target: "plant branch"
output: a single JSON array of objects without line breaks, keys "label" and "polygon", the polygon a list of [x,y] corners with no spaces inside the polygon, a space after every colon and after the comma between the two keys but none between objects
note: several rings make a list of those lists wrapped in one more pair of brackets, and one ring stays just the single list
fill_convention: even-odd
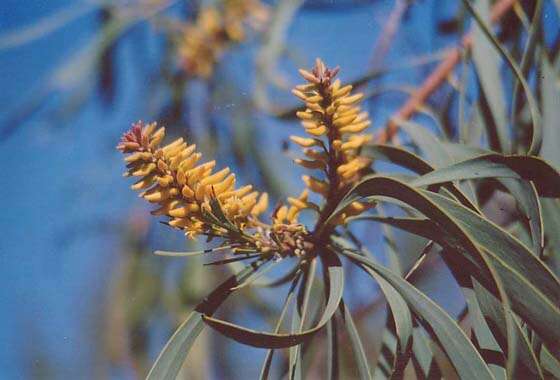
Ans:
[{"label": "plant branch", "polygon": [[[461,49],[469,50],[473,44],[473,37],[472,32],[463,37],[460,45],[453,48],[449,51],[445,57],[435,69],[426,79],[418,90],[414,92],[396,113],[392,116],[383,130],[375,136],[375,141],[380,144],[386,143],[392,140],[399,128],[398,120],[409,120],[431,95],[444,83],[455,67],[461,60]],[[491,23],[497,23],[504,17],[518,0],[500,0],[491,8]]]}]

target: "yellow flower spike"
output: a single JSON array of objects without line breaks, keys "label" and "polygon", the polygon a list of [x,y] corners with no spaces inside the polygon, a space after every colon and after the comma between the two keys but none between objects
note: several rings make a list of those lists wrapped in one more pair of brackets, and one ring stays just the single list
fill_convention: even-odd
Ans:
[{"label": "yellow flower spike", "polygon": [[289,208],[286,217],[286,219],[289,224],[293,224],[297,223],[297,219],[301,210],[300,208],[292,206],[292,207]]},{"label": "yellow flower spike", "polygon": [[207,199],[206,195],[206,191],[207,187],[210,188],[210,186],[205,186],[200,184],[196,184],[195,189],[195,199],[196,199],[201,202],[206,200]]},{"label": "yellow flower spike", "polygon": [[153,138],[153,136],[152,135],[155,130],[156,126],[157,128],[157,123],[155,122],[151,122],[153,123],[150,123],[145,126],[144,133],[147,136],[145,137]]},{"label": "yellow flower spike", "polygon": [[354,121],[354,123],[339,129],[340,133],[359,133],[363,131],[368,128],[371,124],[371,123],[368,119],[367,121],[359,122]]},{"label": "yellow flower spike", "polygon": [[281,223],[281,222],[285,221],[288,213],[288,208],[284,205],[277,210],[274,216],[274,219],[279,222]]},{"label": "yellow flower spike", "polygon": [[[297,87],[298,91],[305,96],[303,99],[306,109],[297,113],[307,134],[319,141],[318,145],[324,146],[326,150],[325,154],[314,150],[303,150],[310,161],[296,160],[298,164],[310,169],[324,169],[328,177],[328,182],[307,176],[303,177],[304,182],[310,190],[323,196],[327,204],[341,196],[355,183],[359,180],[366,167],[372,163],[370,159],[360,156],[360,148],[370,141],[370,135],[355,135],[369,127],[370,123],[367,112],[362,112],[359,104],[365,96],[360,93],[352,94],[353,85],[343,85],[341,81],[335,78],[339,70],[327,68],[321,60],[317,59],[314,68],[308,71],[300,71],[307,83]],[[294,140],[304,148],[311,147],[311,141],[306,141],[301,137]],[[345,219],[339,217],[338,222]],[[321,127],[313,128],[316,124]]]},{"label": "yellow flower spike", "polygon": [[365,144],[370,141],[371,137],[367,135],[362,135],[358,136],[352,136],[350,140],[350,141],[347,142],[342,144],[341,149],[341,150],[345,151],[346,150],[355,149],[359,148]]},{"label": "yellow flower spike", "polygon": [[176,208],[169,210],[168,215],[172,217],[182,218],[186,217],[191,214],[194,213],[198,212],[200,208],[197,204],[191,204],[186,204]]},{"label": "yellow flower spike", "polygon": [[350,96],[345,96],[340,98],[336,100],[340,105],[352,105],[362,100],[363,98],[363,94],[361,93],[360,93]]},{"label": "yellow flower spike", "polygon": [[339,90],[341,86],[341,81],[338,79],[336,79],[332,84],[330,88],[331,91],[333,95],[337,93]]},{"label": "yellow flower spike", "polygon": [[323,99],[323,97],[317,94],[316,95],[308,96],[304,100],[310,103],[318,103],[322,101]]},{"label": "yellow flower spike", "polygon": [[170,168],[169,167],[163,160],[159,159],[156,164],[158,169],[162,172],[168,172],[166,171]]},{"label": "yellow flower spike", "polygon": [[307,102],[306,105],[307,108],[311,110],[319,113],[323,113],[325,112],[322,107],[318,104],[317,103],[313,103]]},{"label": "yellow flower spike", "polygon": [[301,123],[303,127],[307,130],[310,129],[314,129],[319,127],[320,125],[320,121],[318,120],[316,121],[304,121]]},{"label": "yellow flower spike", "polygon": [[155,180],[156,175],[150,175],[152,176],[148,176],[144,177],[132,185],[131,184],[131,189],[134,190],[140,190],[144,189],[153,185]]},{"label": "yellow flower spike", "polygon": [[261,214],[267,210],[269,198],[267,193],[262,193],[260,197],[258,202],[255,205],[251,211],[252,216],[257,216]]},{"label": "yellow flower spike", "polygon": [[310,148],[308,147],[317,146],[321,144],[315,139],[311,138],[305,138],[297,136],[292,135],[291,137],[290,135],[290,140],[299,145],[303,147]]},{"label": "yellow flower spike", "polygon": [[296,85],[295,89],[296,89],[302,92],[305,92],[313,90],[315,88],[313,84],[304,84],[302,85]]},{"label": "yellow flower spike", "polygon": [[213,173],[216,162],[211,161],[195,166],[200,157],[200,153],[195,152],[195,146],[186,144],[181,138],[161,148],[151,140],[151,135],[161,135],[160,129],[154,133],[155,125],[145,126],[139,122],[128,132],[124,134],[117,148],[130,156],[126,159],[129,169],[126,175],[141,177],[131,188],[139,190],[148,189],[139,195],[149,202],[158,205],[157,209],[152,212],[156,215],[164,215],[170,218],[169,225],[182,229],[189,237],[193,238],[202,233],[224,235],[229,231],[222,226],[214,224],[216,219],[208,218],[207,212],[216,212],[210,205],[211,199],[217,198],[223,206],[224,211],[239,230],[254,228],[261,223],[255,218],[267,210],[269,196],[252,191],[250,185],[235,190],[235,177],[228,167]]},{"label": "yellow flower spike", "polygon": [[322,161],[326,163],[328,161],[328,157],[327,153],[323,151],[319,151],[311,149],[304,149],[304,154],[309,158],[313,160],[318,160]]},{"label": "yellow flower spike", "polygon": [[297,117],[298,117],[303,120],[314,120],[318,119],[316,117],[313,113],[305,111],[297,111],[296,113]]},{"label": "yellow flower spike", "polygon": [[287,198],[288,202],[294,207],[300,210],[303,209],[307,208],[307,204],[303,201],[297,198],[289,197]]},{"label": "yellow flower spike", "polygon": [[329,189],[329,185],[327,182],[323,181],[311,176],[305,175],[302,178],[304,182],[309,189],[314,192],[322,195],[325,197],[327,196]]},{"label": "yellow flower spike", "polygon": [[340,151],[343,143],[342,140],[337,139],[333,141],[332,141],[331,145],[335,151]]},{"label": "yellow flower spike", "polygon": [[177,181],[180,186],[185,185],[186,181],[186,176],[184,171],[180,170],[178,170],[177,173]]},{"label": "yellow flower spike", "polygon": [[326,126],[323,125],[319,126],[319,127],[311,129],[307,129],[307,131],[310,135],[318,137],[323,135],[327,133],[328,130]]},{"label": "yellow flower spike", "polygon": [[253,189],[252,185],[246,185],[236,190],[230,191],[223,194],[220,194],[218,197],[219,200],[223,200],[229,198],[233,198],[237,197],[238,198],[242,197],[252,191],[252,187]]},{"label": "yellow flower spike", "polygon": [[353,86],[352,85],[348,85],[341,88],[335,90],[334,88],[332,91],[332,95],[334,99],[339,98],[347,96],[351,91],[353,88]]},{"label": "yellow flower spike", "polygon": [[169,175],[167,175],[163,177],[158,177],[157,181],[160,187],[166,187],[170,185],[173,181],[173,177]]},{"label": "yellow flower spike", "polygon": [[218,183],[217,183],[211,187],[213,191],[217,196],[227,191],[228,191],[232,190],[235,184],[235,175],[233,174],[229,174],[225,179]]},{"label": "yellow flower spike", "polygon": [[256,204],[259,193],[258,192],[254,192],[249,194],[241,199],[242,204],[240,210],[240,214],[244,216],[245,216],[251,213],[251,211]]},{"label": "yellow flower spike", "polygon": [[158,203],[163,201],[169,198],[170,192],[169,194],[169,190],[165,189],[157,189],[155,190],[147,193],[142,196],[143,198],[149,202],[154,203]]},{"label": "yellow flower spike", "polygon": [[300,69],[299,72],[300,74],[304,79],[309,81],[313,83],[318,83],[318,81],[316,77],[314,75],[307,71],[303,69]]},{"label": "yellow flower spike", "polygon": [[333,124],[336,127],[342,127],[347,125],[351,123],[356,119],[357,115],[351,114],[349,115],[337,118],[334,119]]},{"label": "yellow flower spike", "polygon": [[144,152],[136,152],[127,157],[125,157],[125,162],[127,163],[131,163],[139,161],[146,161],[150,160],[152,156],[150,153]]},{"label": "yellow flower spike", "polygon": [[183,144],[184,144],[184,142],[183,138],[178,138],[169,144],[160,149],[162,151],[164,155],[166,155],[171,151],[175,150],[175,149]]},{"label": "yellow flower spike", "polygon": [[157,168],[156,164],[152,163],[148,163],[141,166],[136,170],[131,172],[130,175],[133,176],[145,176],[153,172]]},{"label": "yellow flower spike", "polygon": [[298,89],[294,89],[292,90],[292,94],[293,94],[297,97],[304,101],[309,101],[306,99],[308,99],[307,95],[301,91],[297,90]]},{"label": "yellow flower spike", "polygon": [[159,146],[165,135],[165,128],[161,127],[151,136],[151,138],[149,146],[150,149],[155,149],[155,147]]},{"label": "yellow flower spike", "polygon": [[201,180],[200,185],[213,185],[218,183],[225,179],[226,177],[230,172],[229,166]]},{"label": "yellow flower spike", "polygon": [[181,192],[184,198],[189,199],[193,198],[195,194],[193,190],[187,185],[186,185],[182,187]]},{"label": "yellow flower spike", "polygon": [[322,161],[315,161],[299,159],[295,159],[294,162],[299,165],[308,169],[324,169],[326,165],[326,163]]},{"label": "yellow flower spike", "polygon": [[179,164],[179,169],[184,172],[185,172],[193,168],[200,159],[202,154],[198,153],[194,153]]},{"label": "yellow flower spike", "polygon": [[213,74],[215,66],[227,50],[232,46],[243,41],[246,35],[245,30],[247,25],[257,28],[264,23],[268,17],[268,12],[264,5],[258,0],[252,0],[236,1],[226,0],[201,9],[194,21],[187,23],[181,28],[182,32],[177,39],[177,51],[179,60],[185,72],[191,76],[206,79]]}]

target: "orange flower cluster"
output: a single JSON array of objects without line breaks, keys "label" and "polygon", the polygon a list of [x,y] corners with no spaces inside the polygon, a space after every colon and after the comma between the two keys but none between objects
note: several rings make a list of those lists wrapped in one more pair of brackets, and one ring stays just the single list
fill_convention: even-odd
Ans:
[{"label": "orange flower cluster", "polygon": [[[371,125],[367,112],[362,112],[358,103],[364,98],[362,93],[352,94],[352,85],[342,86],[340,79],[333,80],[340,69],[328,69],[321,60],[317,59],[315,66],[312,71],[300,70],[300,74],[308,83],[299,85],[291,92],[305,102],[306,109],[297,113],[305,130],[310,137],[290,136],[291,140],[303,148],[306,159],[295,159],[296,163],[308,169],[317,169],[324,172],[323,179],[312,176],[303,175],[303,180],[309,189],[325,198],[327,202],[333,202],[368,171],[372,160],[360,155],[360,149],[372,139],[372,135],[360,133]],[[335,223],[344,223],[347,217],[359,214],[367,208],[365,204],[358,202],[354,202],[343,211]]]},{"label": "orange flower cluster", "polygon": [[235,188],[235,176],[227,167],[214,173],[215,161],[198,164],[202,154],[195,151],[196,145],[189,145],[180,138],[165,146],[159,147],[165,135],[165,131],[163,127],[156,130],[156,122],[145,126],[140,122],[134,124],[131,130],[124,134],[117,148],[128,155],[125,159],[128,169],[125,176],[141,177],[131,188],[135,190],[142,190],[141,197],[160,206],[152,213],[156,215],[165,215],[171,218],[169,224],[174,227],[183,229],[188,237],[193,238],[200,234],[224,236],[229,232],[212,217],[212,200],[218,200],[225,217],[240,231],[259,225],[258,216],[268,209],[268,194],[253,191],[251,185]]},{"label": "orange flower cluster", "polygon": [[245,22],[252,22],[256,27],[267,19],[267,9],[259,0],[225,0],[220,8],[211,6],[202,9],[195,21],[184,26],[182,35],[179,44],[178,53],[184,70],[190,75],[205,78],[211,77],[216,64],[227,49],[231,44],[242,42],[245,38]]}]

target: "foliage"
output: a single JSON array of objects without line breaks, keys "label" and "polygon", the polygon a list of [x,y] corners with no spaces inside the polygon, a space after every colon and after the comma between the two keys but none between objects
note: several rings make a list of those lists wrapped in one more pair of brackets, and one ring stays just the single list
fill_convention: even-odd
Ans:
[{"label": "foliage", "polygon": [[[137,124],[124,137],[118,148],[129,154],[129,174],[143,177],[133,188],[154,186],[141,195],[149,201],[161,204],[158,212],[173,218],[168,225],[183,229],[187,235],[205,234],[222,241],[218,247],[198,252],[163,252],[175,256],[204,255],[230,249],[232,256],[209,264],[250,261],[200,302],[167,343],[147,377],[155,379],[174,379],[205,325],[245,345],[269,349],[260,376],[268,378],[274,351],[288,347],[289,357],[285,370],[289,378],[303,378],[321,331],[327,329],[326,371],[331,379],[339,377],[342,335],[336,326],[343,325],[353,353],[356,370],[361,379],[374,376],[427,378],[446,377],[493,379],[558,377],[559,362],[560,288],[557,265],[559,252],[550,233],[560,227],[549,216],[543,224],[543,215],[559,213],[560,173],[538,156],[544,135],[555,128],[553,120],[543,124],[541,112],[548,112],[537,101],[525,77],[532,64],[548,64],[548,55],[533,46],[542,3],[537,2],[521,68],[484,22],[482,1],[477,9],[464,3],[477,22],[473,36],[474,60],[482,95],[472,101],[471,110],[485,129],[469,136],[471,127],[460,114],[460,123],[449,123],[446,134],[437,136],[416,122],[396,118],[392,121],[408,134],[411,147],[426,158],[400,147],[376,144],[371,135],[361,134],[371,123],[357,104],[364,96],[335,79],[339,69],[329,69],[319,58],[311,71],[299,70],[307,83],[292,90],[306,105],[296,113],[309,137],[291,136],[292,141],[303,148],[306,159],[295,158],[295,162],[307,169],[320,171],[317,177],[303,176],[307,188],[318,195],[318,203],[310,202],[306,191],[298,198],[289,198],[290,207],[279,205],[273,210],[271,225],[258,219],[267,202],[257,202],[257,193],[236,193],[227,170],[212,174],[206,163],[196,167],[192,149],[180,140],[158,149],[160,137],[154,126]],[[274,331],[259,331],[214,317],[220,305],[240,289],[253,286],[278,287],[278,281],[266,280],[268,268],[287,261],[295,261],[295,267],[280,282],[291,284]],[[344,300],[345,288],[352,282],[350,266],[356,266],[377,282],[389,306],[385,333],[394,343],[383,341],[379,356],[371,357],[364,347],[364,338]],[[411,268],[403,275],[398,257],[391,267],[382,266],[352,227],[359,222],[381,223],[423,238],[425,246],[421,253],[407,252],[413,258]],[[465,306],[458,318],[446,311],[414,284],[413,277],[435,256],[443,261],[464,293]],[[514,90],[509,121],[506,116],[504,94],[485,84],[492,79],[484,70],[501,70],[499,66],[490,66],[489,55],[497,65],[503,58],[513,73]],[[500,218],[490,209],[501,197],[513,206],[506,218]],[[297,215],[305,210],[312,210],[316,223],[310,230],[298,221]],[[376,173],[375,164],[383,160],[402,168],[394,173]],[[284,327],[287,310],[292,310],[292,326]],[[459,96],[464,113],[464,83],[460,83]],[[389,247],[397,245],[390,234],[385,235]],[[475,52],[484,46],[488,47],[483,57]],[[186,187],[172,192],[176,185]],[[539,97],[557,96],[557,92]]]},{"label": "foliage", "polygon": [[[193,5],[184,20],[161,15],[177,2],[161,1],[99,5],[100,33],[62,68],[54,71],[27,103],[4,121],[0,137],[5,138],[54,94],[64,92],[62,117],[82,108],[96,87],[108,105],[115,100],[113,52],[133,26],[150,19],[169,49],[158,64],[158,79],[152,93],[166,92],[164,103],[148,96],[146,110],[174,136],[186,133],[189,145],[181,138],[163,146],[166,129],[137,122],[117,146],[126,155],[127,175],[139,178],[132,188],[158,208],[151,213],[166,218],[162,223],[181,231],[203,248],[188,252],[156,251],[156,255],[188,259],[176,281],[167,281],[165,262],[147,254],[144,227],[140,237],[123,234],[126,258],[111,295],[108,335],[127,335],[129,348],[111,347],[116,356],[129,349],[138,377],[147,373],[152,360],[148,334],[155,314],[166,314],[177,327],[148,373],[149,379],[175,379],[186,369],[187,376],[200,377],[205,363],[225,349],[201,334],[207,327],[244,345],[266,349],[260,377],[320,378],[560,378],[560,226],[559,81],[560,65],[558,35],[545,30],[545,8],[560,12],[557,0],[463,0],[456,16],[440,28],[461,42],[440,53],[385,67],[380,64],[409,8],[423,6],[421,2],[398,0],[383,29],[370,70],[344,86],[337,77],[339,68],[329,68],[319,58],[312,69],[299,71],[306,83],[293,88],[293,108],[271,103],[272,90],[288,95],[288,82],[276,67],[281,59],[298,62],[296,47],[285,46],[286,32],[303,1],[283,0],[269,7],[258,1],[224,0]],[[302,153],[293,161],[304,169],[303,191],[293,196],[285,173],[276,172],[260,143],[265,125],[256,126],[255,116],[264,113],[282,123],[300,121],[307,136],[289,137]],[[221,96],[236,98],[242,90],[224,79],[230,51],[253,43],[257,45],[254,98],[243,102],[222,125],[211,111]],[[414,90],[403,86],[382,88],[378,79],[397,71],[434,63],[439,63]],[[387,92],[403,93],[406,99],[384,126],[370,133],[369,112]],[[203,153],[225,153],[239,171],[236,176],[227,168],[215,171],[216,161],[201,163]],[[0,50],[34,39],[32,30],[0,40]],[[312,0],[305,5],[313,11],[352,7],[351,1],[334,5]],[[95,6],[61,13],[60,19],[70,19],[91,11]],[[240,182],[251,182],[269,192],[271,200],[282,199],[270,211],[268,195]],[[247,318],[242,308],[257,312],[265,321]],[[43,24],[48,33],[64,20]],[[426,280],[442,276],[434,290]],[[247,175],[243,168],[258,169],[259,176]],[[198,112],[199,125],[186,117]],[[210,264],[214,272],[200,270]]]}]

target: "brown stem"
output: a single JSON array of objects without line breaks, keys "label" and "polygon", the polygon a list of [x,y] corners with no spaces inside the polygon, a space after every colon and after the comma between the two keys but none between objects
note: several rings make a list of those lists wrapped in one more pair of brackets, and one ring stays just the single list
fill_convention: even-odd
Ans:
[{"label": "brown stem", "polygon": [[[399,127],[396,121],[397,119],[406,120],[410,119],[422,105],[446,80],[454,68],[461,61],[461,49],[471,49],[473,42],[472,32],[463,37],[460,46],[455,47],[449,51],[444,59],[426,79],[418,90],[414,92],[396,113],[391,117],[384,130],[380,131],[375,138],[376,143],[383,144],[391,141],[391,140],[398,131]],[[492,23],[497,23],[513,6],[518,0],[500,0],[492,7],[490,19]]]}]

